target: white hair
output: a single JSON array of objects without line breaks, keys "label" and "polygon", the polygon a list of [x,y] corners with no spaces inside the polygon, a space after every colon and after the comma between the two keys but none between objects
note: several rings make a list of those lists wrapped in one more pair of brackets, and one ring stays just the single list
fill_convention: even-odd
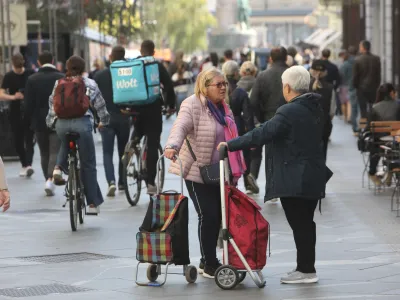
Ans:
[{"label": "white hair", "polygon": [[225,76],[230,77],[236,75],[238,72],[239,74],[239,66],[237,62],[232,60],[225,62],[222,67],[222,71]]},{"label": "white hair", "polygon": [[310,81],[310,75],[308,71],[302,66],[293,66],[289,68],[282,74],[282,84],[285,85],[289,85],[291,89],[298,93],[304,93],[309,91]]}]

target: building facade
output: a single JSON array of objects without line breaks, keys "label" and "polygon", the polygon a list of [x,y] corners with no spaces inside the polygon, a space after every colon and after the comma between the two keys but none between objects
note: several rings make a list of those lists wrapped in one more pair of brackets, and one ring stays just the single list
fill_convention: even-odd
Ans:
[{"label": "building facade", "polygon": [[315,29],[305,23],[306,17],[312,13],[319,3],[319,0],[249,0],[252,11],[250,19],[250,25],[257,31],[259,43],[265,46],[283,45],[288,46],[294,45],[297,41],[306,39]]},{"label": "building facade", "polygon": [[351,45],[357,45],[361,40],[365,39],[370,41],[372,45],[372,53],[380,56],[382,65],[382,82],[390,82],[396,85],[397,88],[400,88],[400,1],[396,0],[358,0],[350,3],[342,1],[343,15],[343,49]]}]

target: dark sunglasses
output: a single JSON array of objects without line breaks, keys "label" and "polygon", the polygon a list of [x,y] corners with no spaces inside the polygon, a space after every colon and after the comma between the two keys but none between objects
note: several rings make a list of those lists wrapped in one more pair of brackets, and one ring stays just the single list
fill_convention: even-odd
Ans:
[{"label": "dark sunglasses", "polygon": [[221,87],[226,87],[228,86],[228,82],[219,82],[215,84],[211,84],[207,86],[215,86],[219,89],[223,88]]}]

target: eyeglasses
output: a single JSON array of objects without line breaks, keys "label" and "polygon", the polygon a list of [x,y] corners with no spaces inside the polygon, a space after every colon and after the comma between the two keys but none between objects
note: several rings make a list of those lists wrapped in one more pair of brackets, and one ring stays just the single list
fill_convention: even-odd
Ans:
[{"label": "eyeglasses", "polygon": [[211,84],[207,86],[215,86],[219,89],[222,89],[220,88],[225,87],[225,89],[228,85],[228,82],[219,82],[215,84]]}]

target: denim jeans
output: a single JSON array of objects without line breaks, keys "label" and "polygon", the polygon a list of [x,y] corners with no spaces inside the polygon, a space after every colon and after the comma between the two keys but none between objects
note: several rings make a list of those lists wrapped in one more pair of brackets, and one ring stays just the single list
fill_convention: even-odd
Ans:
[{"label": "denim jeans", "polygon": [[102,137],[103,153],[103,162],[105,170],[106,179],[109,184],[112,182],[116,182],[114,170],[113,158],[115,141],[115,137],[117,138],[117,142],[119,162],[119,176],[118,185],[124,184],[123,176],[123,172],[122,157],[124,153],[125,147],[129,139],[130,127],[129,120],[123,116],[120,116],[120,118],[116,118],[111,121],[109,126],[99,129]]},{"label": "denim jeans", "polygon": [[66,132],[75,132],[80,134],[80,138],[77,142],[79,148],[79,152],[81,171],[81,176],[84,187],[86,199],[88,205],[93,204],[97,206],[101,205],[104,202],[102,194],[97,181],[96,156],[93,135],[93,126],[88,115],[81,118],[71,119],[58,119],[55,126],[57,134],[61,140],[61,144],[57,159],[57,165],[61,167],[65,172],[68,168],[68,143],[66,137]]},{"label": "denim jeans", "polygon": [[358,130],[358,123],[359,105],[357,99],[357,93],[355,89],[349,91],[349,98],[351,105],[351,122],[352,124],[353,132],[357,132]]}]

